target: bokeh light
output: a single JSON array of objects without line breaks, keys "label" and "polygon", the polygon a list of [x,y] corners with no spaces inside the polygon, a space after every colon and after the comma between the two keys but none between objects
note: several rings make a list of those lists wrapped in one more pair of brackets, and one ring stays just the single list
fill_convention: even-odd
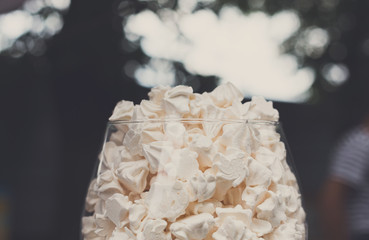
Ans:
[{"label": "bokeh light", "polygon": [[[300,18],[294,10],[283,10],[271,15],[258,10],[247,13],[242,12],[238,7],[231,5],[225,5],[221,7],[218,14],[209,8],[195,9],[199,2],[195,0],[189,1],[179,1],[177,8],[173,9],[164,8],[156,12],[147,9],[135,14],[131,14],[124,23],[125,37],[133,43],[139,43],[144,53],[152,59],[145,66],[137,68],[135,76],[138,83],[143,86],[148,87],[165,83],[177,83],[171,78],[175,76],[175,67],[165,67],[158,70],[158,66],[153,67],[152,61],[157,62],[170,62],[182,64],[187,72],[193,75],[206,76],[215,76],[222,82],[232,81],[246,96],[261,95],[273,100],[298,102],[306,100],[309,96],[309,90],[314,82],[315,76],[314,70],[308,67],[301,67],[297,59],[294,55],[283,52],[283,43],[298,33],[301,27]],[[328,33],[323,29],[316,27],[306,28],[298,42],[304,54],[313,57],[318,57],[323,53],[329,41]],[[159,76],[166,79],[160,81]]]},{"label": "bokeh light", "polygon": [[342,64],[337,64],[329,63],[324,66],[322,70],[322,73],[325,79],[331,86],[336,87],[337,87],[345,83],[348,79],[350,74],[349,75],[349,71],[346,65]]},{"label": "bokeh light", "polygon": [[70,0],[29,0],[24,2],[23,6],[16,10],[4,14],[0,14],[0,52],[6,52],[10,53],[10,56],[19,57],[28,52],[34,55],[41,55],[45,50],[45,40],[60,32],[63,26],[63,19],[62,15],[70,6]]}]

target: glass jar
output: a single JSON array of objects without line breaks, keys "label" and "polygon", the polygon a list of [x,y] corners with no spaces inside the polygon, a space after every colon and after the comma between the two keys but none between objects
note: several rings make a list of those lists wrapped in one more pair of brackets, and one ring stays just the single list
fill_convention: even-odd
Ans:
[{"label": "glass jar", "polygon": [[278,122],[266,121],[191,119],[171,119],[165,120],[119,121],[108,123],[104,142],[100,156],[88,190],[82,221],[81,239],[223,239],[307,239],[304,211],[292,161],[281,126]]}]

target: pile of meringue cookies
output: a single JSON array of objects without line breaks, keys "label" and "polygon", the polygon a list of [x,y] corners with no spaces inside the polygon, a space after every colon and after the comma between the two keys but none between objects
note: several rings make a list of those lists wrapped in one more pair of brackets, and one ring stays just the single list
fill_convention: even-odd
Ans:
[{"label": "pile of meringue cookies", "polygon": [[82,220],[82,232],[84,240],[170,240],[211,240],[299,240],[305,239],[305,216],[296,179],[286,161],[286,149],[275,128],[280,114],[263,97],[253,97],[250,102],[242,103],[243,96],[234,85],[228,83],[219,86],[213,92],[200,94],[194,93],[191,87],[183,86],[153,88],[149,94],[149,100],[143,100],[138,106],[128,101],[119,101],[110,119],[109,134],[104,145],[96,178],[91,182],[86,199],[86,213]]}]

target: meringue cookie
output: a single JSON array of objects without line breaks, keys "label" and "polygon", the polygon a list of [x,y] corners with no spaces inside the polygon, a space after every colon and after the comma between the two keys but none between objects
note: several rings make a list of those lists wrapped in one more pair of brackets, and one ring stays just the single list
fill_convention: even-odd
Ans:
[{"label": "meringue cookie", "polygon": [[215,223],[213,216],[207,213],[204,213],[196,215],[188,217],[187,217],[176,222],[171,225],[170,228],[171,233],[179,240],[200,240],[205,238]]},{"label": "meringue cookie", "polygon": [[85,208],[87,212],[93,212],[96,204],[99,200],[97,189],[96,179],[93,179],[90,184],[88,190],[85,203]]},{"label": "meringue cookie", "polygon": [[116,226],[117,228],[121,228],[125,226],[128,222],[128,212],[132,204],[129,200],[128,197],[118,193],[116,193],[106,200],[106,211],[105,216],[111,220]]},{"label": "meringue cookie", "polygon": [[174,149],[173,145],[171,142],[165,141],[156,141],[149,144],[143,144],[143,154],[148,162],[149,162],[150,173],[154,174],[168,162],[169,162],[170,158],[171,155]]},{"label": "meringue cookie", "polygon": [[246,228],[243,222],[235,219],[231,217],[226,217],[224,222],[223,223],[218,229],[216,232],[214,232],[212,236],[214,240],[257,240],[261,238],[257,238],[256,234],[252,233],[249,229]]},{"label": "meringue cookie", "polygon": [[262,144],[262,145],[270,147],[272,144],[276,144],[279,143],[280,139],[280,135],[277,132],[275,128],[275,126],[271,125],[272,126],[265,125],[267,126],[257,126],[256,128],[258,129],[259,135],[259,140]]},{"label": "meringue cookie", "polygon": [[204,170],[212,166],[213,163],[212,160],[214,158],[216,151],[212,141],[210,137],[202,135],[203,134],[191,134],[191,141],[188,143],[189,149],[198,153],[198,158],[199,166],[201,170]]},{"label": "meringue cookie", "polygon": [[203,213],[208,213],[212,215],[214,215],[216,208],[220,208],[222,207],[222,203],[221,202],[214,199],[210,199],[203,202],[191,202],[186,210],[186,215],[195,215]]},{"label": "meringue cookie", "polygon": [[175,117],[180,117],[187,113],[189,113],[190,109],[189,108],[189,97],[193,92],[192,88],[191,87],[181,86],[177,86],[165,92],[163,100],[163,104],[165,112],[167,115]]},{"label": "meringue cookie", "polygon": [[247,186],[244,190],[241,197],[242,199],[245,203],[247,207],[253,210],[258,205],[263,201],[265,200],[268,189],[264,186],[257,186],[253,187]]},{"label": "meringue cookie", "polygon": [[137,240],[167,240],[171,239],[170,237],[170,233],[165,233],[166,225],[167,227],[167,222],[163,220],[159,219],[154,220],[150,219],[146,223],[142,232],[137,235]]},{"label": "meringue cookie", "polygon": [[110,237],[112,233],[115,228],[115,224],[108,218],[103,215],[97,214],[95,216],[96,219],[95,220],[96,228],[95,232],[98,236],[103,237]]},{"label": "meringue cookie", "polygon": [[294,219],[290,219],[285,223],[280,225],[273,233],[269,234],[264,238],[267,240],[278,240],[282,239],[287,240],[301,240],[305,239],[305,234],[304,227],[302,224],[298,224],[296,220]]},{"label": "meringue cookie", "polygon": [[214,195],[216,184],[216,177],[212,175],[208,174],[205,174],[198,170],[197,174],[190,179],[190,183],[193,191],[196,198],[199,202],[202,202],[210,198]]},{"label": "meringue cookie", "polygon": [[273,226],[271,227],[275,227],[281,224],[281,222],[286,221],[287,217],[285,213],[285,207],[282,203],[282,201],[274,192],[270,191],[268,191],[266,198],[263,202],[256,207],[257,218],[268,222]]},{"label": "meringue cookie", "polygon": [[105,238],[98,236],[95,232],[96,229],[95,218],[94,216],[88,216],[86,217],[82,217],[82,234],[84,235],[84,239],[89,240],[95,240],[99,239],[103,240]]},{"label": "meringue cookie", "polygon": [[118,167],[116,171],[116,174],[119,181],[125,187],[131,191],[137,193],[142,193],[146,186],[146,180],[149,172],[148,161],[146,160],[139,160],[137,161],[125,162],[121,162]]},{"label": "meringue cookie", "polygon": [[254,159],[258,161],[262,164],[267,167],[271,166],[275,161],[278,161],[277,156],[277,154],[276,154],[266,147],[260,146],[254,155]]},{"label": "meringue cookie", "polygon": [[123,144],[129,151],[131,155],[136,155],[141,153],[141,132],[138,131],[133,129],[129,129],[125,136],[124,141],[123,139]]},{"label": "meringue cookie", "polygon": [[245,158],[245,154],[239,151],[240,152],[233,154],[235,155],[226,156],[221,153],[217,153],[214,158],[214,166],[217,172],[216,174],[217,178],[228,181],[232,182],[232,186],[235,187],[237,186],[248,176],[247,161]]},{"label": "meringue cookie", "polygon": [[140,203],[141,202],[136,202],[136,203],[132,205],[129,209],[129,218],[130,230],[131,228],[133,232],[137,233],[138,230],[144,218],[147,214],[147,209],[145,205]]},{"label": "meringue cookie", "polygon": [[205,119],[206,120],[202,123],[204,131],[205,131],[206,135],[212,139],[215,139],[221,132],[222,128],[224,125],[224,123],[220,121],[214,121],[214,119],[224,119],[224,111],[213,105],[208,105],[204,108],[203,119]]},{"label": "meringue cookie", "polygon": [[173,144],[175,148],[179,148],[183,147],[185,140],[185,136],[186,130],[182,123],[178,122],[168,122],[170,123],[165,123],[164,128],[164,136],[165,140],[170,142],[173,143]]},{"label": "meringue cookie", "polygon": [[254,159],[250,158],[249,164],[248,166],[250,174],[247,178],[246,181],[247,186],[263,186],[268,187],[271,183],[272,175],[272,171],[259,162]]},{"label": "meringue cookie", "polygon": [[171,159],[171,161],[167,163],[164,167],[164,170],[167,176],[181,180],[189,180],[198,172],[199,166],[197,159],[197,153],[192,151],[188,149],[176,149],[175,151],[174,149]]},{"label": "meringue cookie", "polygon": [[115,142],[109,141],[108,143],[107,141],[103,147],[103,156],[101,159],[102,162],[100,170],[103,171],[107,169],[116,169],[119,165],[120,162],[135,161],[143,158],[141,156],[135,155],[130,154],[130,153],[125,146],[117,146]]},{"label": "meringue cookie", "polygon": [[150,101],[151,101],[159,105],[162,103],[162,99],[163,99],[166,92],[171,89],[169,86],[159,86],[151,89],[151,90],[148,94]]},{"label": "meringue cookie", "polygon": [[250,126],[250,124],[238,123],[228,123],[223,126],[223,133],[220,138],[220,143],[227,147],[230,147],[243,150],[250,154],[258,149],[260,145],[259,137],[260,135],[258,131],[255,127]]},{"label": "meringue cookie", "polygon": [[146,100],[142,100],[140,104],[140,108],[141,112],[146,118],[153,119],[161,119],[164,114],[164,112],[160,105],[154,102]]},{"label": "meringue cookie", "polygon": [[111,196],[116,193],[119,193],[124,194],[124,191],[119,183],[118,179],[112,171],[113,170],[106,170],[98,175],[96,183],[98,196],[102,199],[106,200]]},{"label": "meringue cookie", "polygon": [[232,208],[216,208],[216,213],[218,217],[215,219],[218,226],[222,225],[224,221],[225,221],[227,217],[230,217],[236,220],[242,221],[244,225],[248,227],[251,223],[251,219],[253,214],[251,210],[249,209],[243,209],[241,205],[237,205],[236,207]]},{"label": "meringue cookie", "polygon": [[110,236],[109,240],[136,240],[136,238],[134,234],[127,228],[124,228],[124,230],[118,229],[116,228],[112,233],[111,238]]},{"label": "meringue cookie", "polygon": [[148,207],[149,216],[155,219],[160,219],[165,218],[169,220],[167,221],[173,222],[180,216],[184,214],[187,207],[189,203],[189,199],[188,194],[184,187],[184,183],[177,181],[173,183],[163,183],[157,182],[153,183],[147,196],[145,202]]},{"label": "meringue cookie", "polygon": [[213,101],[215,105],[219,107],[223,107],[224,108],[230,106],[235,101],[241,102],[244,98],[242,93],[232,84],[229,81],[228,83],[221,85],[217,87],[209,94]]},{"label": "meringue cookie", "polygon": [[273,108],[273,104],[269,100],[269,102],[264,99],[264,98],[259,96],[255,96],[254,98],[253,96],[251,102],[249,102],[245,103],[246,107],[248,110],[246,114],[245,113],[244,118],[251,120],[257,120],[274,121],[278,121],[279,117],[279,114],[277,110]]},{"label": "meringue cookie", "polygon": [[123,101],[118,102],[117,105],[116,105],[112,115],[109,119],[111,121],[131,120],[133,112],[134,105],[133,102],[129,101],[121,100]]},{"label": "meringue cookie", "polygon": [[280,184],[278,184],[276,193],[282,200],[283,204],[286,208],[286,213],[289,214],[296,212],[300,207],[301,204],[300,195],[294,187]]}]

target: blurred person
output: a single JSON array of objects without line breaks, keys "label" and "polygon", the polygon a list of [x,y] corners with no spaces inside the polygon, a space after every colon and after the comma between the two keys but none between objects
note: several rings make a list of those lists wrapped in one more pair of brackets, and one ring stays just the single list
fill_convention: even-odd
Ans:
[{"label": "blurred person", "polygon": [[323,187],[321,203],[323,224],[327,240],[369,240],[369,112],[363,122],[345,135],[339,143],[334,152],[327,179]]}]

